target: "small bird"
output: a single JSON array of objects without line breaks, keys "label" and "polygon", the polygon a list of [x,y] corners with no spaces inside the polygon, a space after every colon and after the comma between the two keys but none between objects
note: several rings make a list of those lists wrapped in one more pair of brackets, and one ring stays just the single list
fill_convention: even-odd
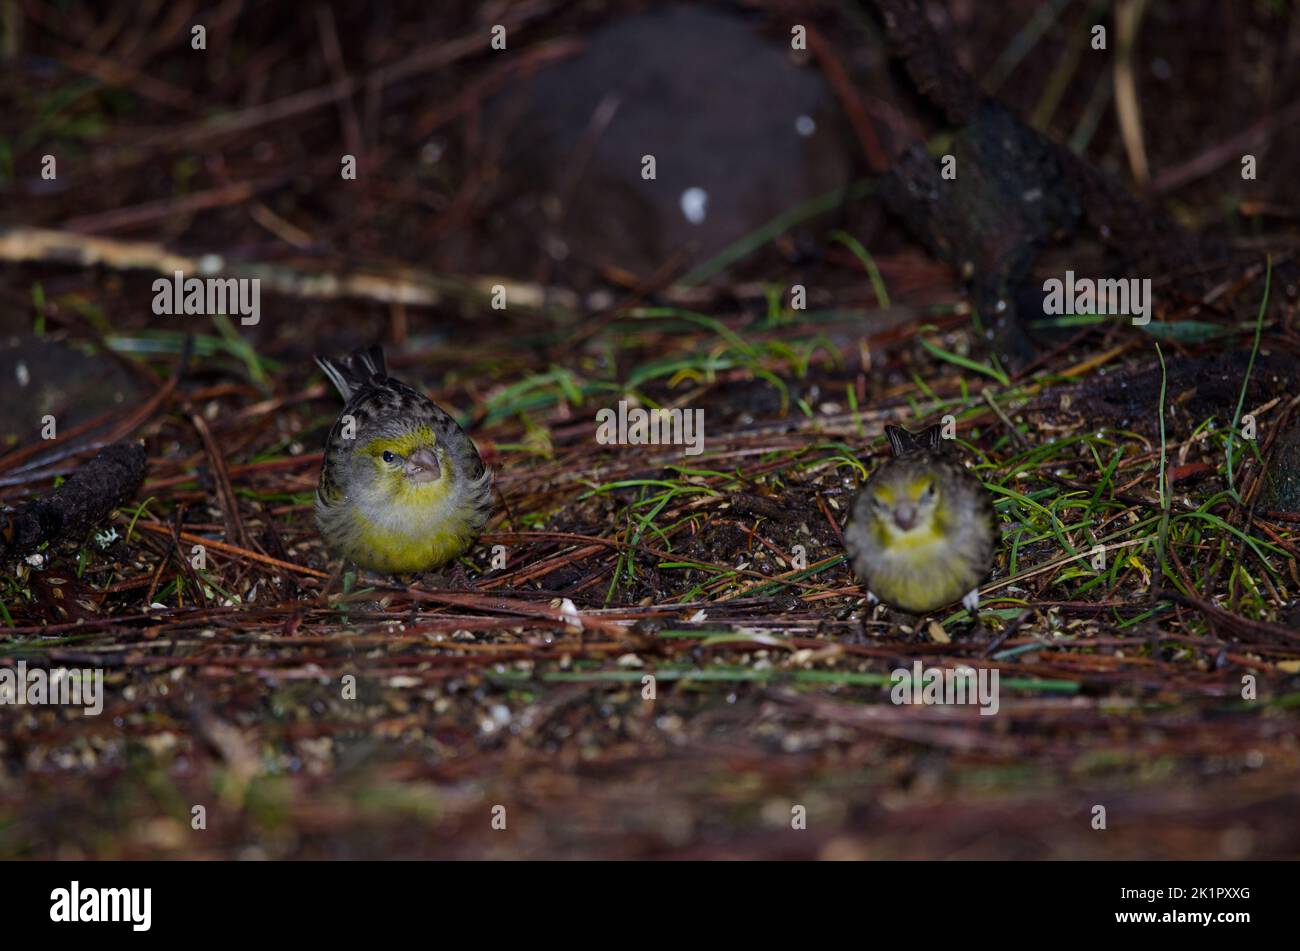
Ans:
[{"label": "small bird", "polygon": [[483,463],[475,445],[453,418],[420,392],[388,376],[382,348],[371,345],[340,360],[318,357],[316,361],[347,403],[329,434],[316,497],[316,522],[331,551],[363,568],[390,574],[411,574],[438,568],[465,552],[481,532],[492,511],[492,473]]},{"label": "small bird", "polygon": [[915,435],[896,425],[885,427],[894,457],[874,471],[856,497],[843,535],[854,572],[867,588],[869,601],[883,601],[911,614],[923,614],[960,601],[973,614],[979,606],[979,585],[991,570],[994,550],[994,509],[990,496],[976,477],[941,454],[941,427],[935,425]]}]

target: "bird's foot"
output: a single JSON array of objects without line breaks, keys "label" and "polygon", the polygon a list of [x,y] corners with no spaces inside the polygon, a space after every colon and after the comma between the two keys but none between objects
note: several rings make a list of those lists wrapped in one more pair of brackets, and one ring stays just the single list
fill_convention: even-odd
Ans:
[{"label": "bird's foot", "polygon": [[972,633],[978,638],[989,638],[992,634],[983,623],[979,613],[980,595],[978,587],[964,596],[961,602],[963,607],[969,612],[972,623]]},{"label": "bird's foot", "polygon": [[474,591],[473,583],[465,569],[460,563],[456,562],[451,566],[440,571],[423,573],[419,579],[422,585],[435,590],[453,590]]}]

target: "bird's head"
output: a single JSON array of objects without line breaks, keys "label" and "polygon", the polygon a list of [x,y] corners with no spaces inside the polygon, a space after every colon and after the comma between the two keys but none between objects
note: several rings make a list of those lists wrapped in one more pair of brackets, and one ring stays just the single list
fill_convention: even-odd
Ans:
[{"label": "bird's head", "polygon": [[871,514],[877,530],[887,544],[930,541],[941,532],[943,521],[943,491],[940,473],[925,465],[906,465],[896,462],[888,465],[868,487]]},{"label": "bird's head", "polygon": [[419,499],[428,501],[449,491],[453,475],[447,463],[446,455],[433,430],[427,424],[407,427],[380,426],[360,434],[353,455],[353,472],[375,493],[393,502]]}]

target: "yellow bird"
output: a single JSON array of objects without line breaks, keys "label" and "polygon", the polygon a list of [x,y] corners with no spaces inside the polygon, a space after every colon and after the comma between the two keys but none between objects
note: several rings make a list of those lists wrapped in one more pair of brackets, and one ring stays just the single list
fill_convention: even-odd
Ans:
[{"label": "yellow bird", "polygon": [[363,568],[390,574],[410,574],[438,568],[465,552],[481,532],[492,511],[492,473],[484,465],[474,443],[453,418],[420,392],[388,376],[382,349],[372,345],[340,360],[318,357],[316,361],[347,403],[329,434],[316,497],[316,522],[330,550]]},{"label": "yellow bird", "polygon": [[933,426],[916,435],[896,426],[885,427],[894,457],[875,470],[856,496],[844,533],[845,546],[855,573],[867,589],[870,602],[881,601],[909,613],[924,614],[959,601],[973,613],[979,605],[979,585],[991,570],[994,551],[994,507],[980,481],[962,466],[941,456],[941,427]]}]

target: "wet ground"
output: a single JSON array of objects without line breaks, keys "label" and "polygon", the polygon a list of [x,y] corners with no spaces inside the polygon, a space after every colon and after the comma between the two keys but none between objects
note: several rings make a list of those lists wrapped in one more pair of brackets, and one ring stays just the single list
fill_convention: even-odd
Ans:
[{"label": "wet ground", "polygon": [[[0,502],[13,507],[50,492],[108,441],[143,438],[149,467],[137,496],[89,536],[62,539],[3,569],[1,662],[104,671],[104,711],[0,706],[0,855],[30,857],[1286,858],[1298,854],[1296,705],[1300,675],[1295,468],[1295,239],[1300,25],[1271,5],[1148,5],[1135,58],[1150,186],[1142,195],[1115,113],[1115,52],[1092,51],[1085,4],[932,4],[925,22],[1020,125],[964,124],[963,157],[1053,142],[1122,185],[1131,207],[1057,157],[1065,212],[1030,219],[996,199],[1014,184],[1002,168],[966,209],[918,222],[876,190],[908,144],[942,155],[950,122],[890,55],[876,5],[447,4],[234,11],[210,22],[202,60],[179,13],[131,17],[26,5],[7,57],[0,153]],[[322,444],[340,406],[310,356],[382,341],[396,376],[423,388],[464,423],[497,475],[500,509],[456,576],[408,583],[347,572],[325,552],[310,515]],[[843,559],[841,533],[856,487],[884,453],[883,424],[937,421],[951,413],[959,428],[958,455],[997,500],[1000,549],[978,622],[959,608],[921,619],[870,609]],[[1065,268],[1154,278],[1155,330],[1114,319],[1029,328],[1023,360],[999,360],[989,308]],[[160,249],[264,279],[260,322],[153,315],[151,280],[168,270]],[[704,411],[704,451],[598,443],[594,418],[620,402]],[[893,672],[915,664],[1000,671],[999,709],[890,703]],[[1100,205],[1186,228],[1197,260],[1148,272],[1086,214]],[[76,252],[36,253],[32,228],[56,229]],[[1247,134],[1262,171],[1244,183],[1238,136]],[[1258,443],[1235,438],[1245,412],[1259,421]],[[340,155],[358,157],[356,180],[340,179]],[[793,24],[808,28],[808,50],[790,49]],[[38,175],[45,153],[58,156],[57,179]],[[495,23],[507,25],[507,49],[488,46]]]}]

